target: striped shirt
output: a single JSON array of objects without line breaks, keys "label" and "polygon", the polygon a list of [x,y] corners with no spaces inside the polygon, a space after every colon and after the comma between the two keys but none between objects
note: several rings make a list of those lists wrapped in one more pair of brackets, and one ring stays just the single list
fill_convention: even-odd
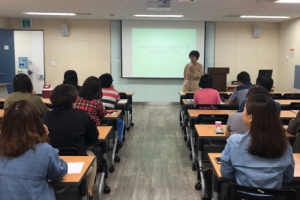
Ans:
[{"label": "striped shirt", "polygon": [[120,95],[118,91],[112,88],[102,88],[102,101],[105,105],[103,106],[110,108],[115,108],[116,102],[120,100]]}]

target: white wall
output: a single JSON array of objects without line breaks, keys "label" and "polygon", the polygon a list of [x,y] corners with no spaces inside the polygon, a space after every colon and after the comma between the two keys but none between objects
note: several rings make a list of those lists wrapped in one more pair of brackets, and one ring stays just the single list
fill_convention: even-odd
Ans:
[{"label": "white wall", "polygon": [[17,72],[19,68],[19,62],[18,58],[21,57],[28,57],[28,60],[32,63],[28,65],[30,66],[29,67],[33,72],[33,73],[30,77],[32,81],[34,89],[35,90],[37,94],[41,94],[41,91],[44,84],[44,80],[42,79],[38,79],[38,74],[40,73],[44,73],[44,46],[43,31],[14,31],[14,35],[15,55],[15,70],[17,74]]}]

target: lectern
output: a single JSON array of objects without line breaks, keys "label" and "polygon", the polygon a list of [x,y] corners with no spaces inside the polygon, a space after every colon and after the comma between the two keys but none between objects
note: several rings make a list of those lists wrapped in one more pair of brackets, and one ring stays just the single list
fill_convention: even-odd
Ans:
[{"label": "lectern", "polygon": [[209,68],[207,69],[208,75],[209,73],[213,80],[213,88],[219,91],[226,91],[226,87],[227,81],[226,82],[227,76],[228,73],[229,75],[229,68],[223,68],[212,67],[214,68]]}]

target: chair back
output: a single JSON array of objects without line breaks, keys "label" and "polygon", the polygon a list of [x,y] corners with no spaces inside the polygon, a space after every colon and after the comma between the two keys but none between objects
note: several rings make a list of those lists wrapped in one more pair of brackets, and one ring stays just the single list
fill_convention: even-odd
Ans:
[{"label": "chair back", "polygon": [[125,94],[127,93],[120,92],[119,95],[120,95],[120,99],[128,99],[127,95]]},{"label": "chair back", "polygon": [[227,99],[229,99],[229,94],[225,93],[219,93],[220,97],[223,102]]},{"label": "chair back", "polygon": [[283,95],[283,99],[300,99],[300,93],[286,93]]},{"label": "chair back", "polygon": [[194,93],[186,93],[185,98],[186,99],[194,99]]},{"label": "chair back", "polygon": [[78,156],[79,154],[78,150],[75,148],[57,148],[59,151],[59,156]]},{"label": "chair back", "polygon": [[297,200],[298,198],[297,193],[295,190],[291,189],[267,189],[263,188],[251,187],[239,185],[236,184],[231,182],[228,187],[229,187],[229,200],[245,199],[272,200],[276,199],[293,200]]},{"label": "chair back", "polygon": [[292,110],[300,110],[300,103],[295,102],[291,102],[289,106],[289,109]]},{"label": "chair back", "polygon": [[234,85],[238,85],[238,81],[231,81],[231,84]]},{"label": "chair back", "polygon": [[199,114],[198,117],[198,123],[201,124],[215,124],[215,121],[220,121],[223,123],[221,124],[226,124],[229,116],[226,114],[217,114],[213,115],[207,114]]},{"label": "chair back", "polygon": [[270,93],[269,96],[273,98],[271,99],[282,99],[283,97],[281,93]]},{"label": "chair back", "polygon": [[220,106],[222,105],[218,104],[197,104],[196,107],[196,109],[205,110],[216,110],[220,109]]}]

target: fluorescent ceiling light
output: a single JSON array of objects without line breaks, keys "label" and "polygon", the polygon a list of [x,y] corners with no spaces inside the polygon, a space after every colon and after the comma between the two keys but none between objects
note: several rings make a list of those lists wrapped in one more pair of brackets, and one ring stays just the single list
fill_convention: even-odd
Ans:
[{"label": "fluorescent ceiling light", "polygon": [[47,15],[62,16],[74,16],[77,14],[73,13],[53,13],[39,12],[23,12],[23,14],[32,15]]},{"label": "fluorescent ceiling light", "polygon": [[289,16],[261,16],[247,15],[243,15],[239,17],[242,18],[258,18],[265,19],[263,18],[268,19],[286,19],[291,17]]},{"label": "fluorescent ceiling light", "polygon": [[273,1],[276,3],[300,3],[300,0],[275,0],[277,1]]},{"label": "fluorescent ceiling light", "polygon": [[149,17],[164,18],[175,18],[184,17],[184,15],[145,15],[137,14],[133,16],[138,17]]}]

